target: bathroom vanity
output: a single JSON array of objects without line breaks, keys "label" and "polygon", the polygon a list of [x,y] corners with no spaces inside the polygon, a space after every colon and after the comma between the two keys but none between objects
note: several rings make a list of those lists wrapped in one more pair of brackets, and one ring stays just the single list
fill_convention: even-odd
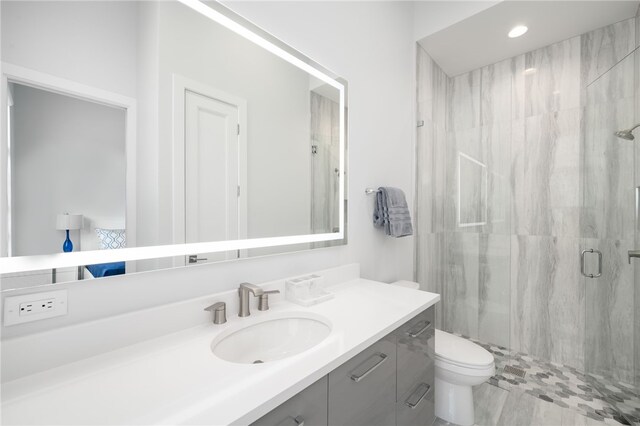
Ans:
[{"label": "bathroom vanity", "polygon": [[[327,278],[326,289],[336,296],[332,299],[308,308],[286,301],[285,279],[264,283],[259,287],[282,292],[271,295],[270,310],[261,312],[257,308],[257,298],[251,298],[251,316],[238,318],[238,294],[235,290],[86,324],[81,326],[8,341],[4,345],[4,365],[21,365],[21,376],[2,383],[2,421],[6,424],[251,424],[261,425],[280,424],[385,425],[429,424],[433,417],[433,384],[434,352],[433,305],[439,301],[439,295],[362,279],[357,264],[317,272]],[[253,345],[215,355],[220,342],[234,342],[231,336],[267,324],[283,324],[282,333],[294,337],[305,322],[314,322],[328,326],[328,333],[311,347],[291,356],[265,351],[280,332],[275,326]],[[64,354],[54,349],[48,355],[49,368],[42,369],[42,358],[28,355],[29,339],[71,340],[84,335],[83,348],[92,348],[93,353],[77,354],[77,347],[69,346]],[[215,326],[204,308],[219,300],[227,304],[228,323]],[[148,328],[164,330],[164,334],[153,338],[140,332]],[[264,363],[252,364],[254,354]],[[122,344],[136,337],[137,344]],[[286,344],[297,343],[293,339],[282,339]],[[292,320],[297,326],[283,326]]]},{"label": "bathroom vanity", "polygon": [[386,426],[393,425],[428,425],[434,422],[434,349],[435,345],[434,320],[434,307],[431,307],[381,339],[333,371],[252,424],[254,426],[285,425],[375,425]]}]

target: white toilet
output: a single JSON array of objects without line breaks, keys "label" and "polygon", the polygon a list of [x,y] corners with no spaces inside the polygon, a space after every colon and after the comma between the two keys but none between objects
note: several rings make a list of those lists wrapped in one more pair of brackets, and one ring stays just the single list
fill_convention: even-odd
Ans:
[{"label": "white toilet", "polygon": [[[469,426],[474,424],[474,409],[472,387],[483,383],[495,374],[494,356],[478,345],[466,339],[435,329],[435,406],[436,416],[448,422],[463,426]],[[419,284],[408,281],[399,281],[392,284],[415,289],[419,289]]]},{"label": "white toilet", "polygon": [[446,421],[463,426],[469,426],[474,424],[474,410],[472,386],[479,385],[488,380],[495,373],[494,358],[492,354],[478,345],[466,339],[436,329],[435,334],[435,393],[436,415]]}]

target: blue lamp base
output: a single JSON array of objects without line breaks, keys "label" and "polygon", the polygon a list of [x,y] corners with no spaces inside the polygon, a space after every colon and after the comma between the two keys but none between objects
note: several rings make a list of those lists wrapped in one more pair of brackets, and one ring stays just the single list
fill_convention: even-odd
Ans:
[{"label": "blue lamp base", "polygon": [[66,238],[63,244],[63,251],[66,252],[72,252],[73,250],[73,244],[69,237],[69,230],[66,230]]}]

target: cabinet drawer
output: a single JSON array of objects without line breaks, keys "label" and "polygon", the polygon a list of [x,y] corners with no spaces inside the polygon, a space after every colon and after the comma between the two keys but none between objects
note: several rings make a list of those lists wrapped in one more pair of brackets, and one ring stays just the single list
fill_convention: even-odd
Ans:
[{"label": "cabinet drawer", "polygon": [[329,374],[329,425],[370,426],[387,426],[395,424],[396,384],[396,339],[393,333],[374,344]]},{"label": "cabinet drawer", "polygon": [[403,397],[414,389],[422,382],[433,385],[433,380],[435,353],[434,309],[431,307],[408,322],[395,331],[397,338],[397,361],[398,365],[397,380],[397,401],[400,402]]},{"label": "cabinet drawer", "polygon": [[285,402],[252,424],[251,426],[295,426],[303,424],[306,426],[327,426],[327,404],[328,400],[327,396],[328,384],[327,375]]},{"label": "cabinet drawer", "polygon": [[431,425],[435,418],[435,413],[434,396],[435,392],[433,375],[429,375],[425,380],[418,383],[405,394],[401,397],[396,406],[396,420],[397,426],[424,426]]}]

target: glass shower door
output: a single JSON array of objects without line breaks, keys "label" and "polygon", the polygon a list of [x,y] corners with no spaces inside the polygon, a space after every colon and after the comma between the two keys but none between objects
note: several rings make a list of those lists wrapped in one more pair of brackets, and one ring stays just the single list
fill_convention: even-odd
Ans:
[{"label": "glass shower door", "polygon": [[629,128],[637,122],[638,82],[636,53],[632,53],[588,85],[584,94],[584,119],[582,128],[581,165],[580,252],[580,276],[583,283],[585,306],[585,337],[584,364],[588,380],[604,399],[632,423],[636,420],[630,403],[635,394],[636,347],[639,343],[634,335],[636,286],[634,285],[636,264],[627,262],[627,251],[639,248],[636,235],[636,186],[640,184],[635,169],[639,134],[635,142],[615,136],[616,131]]}]

